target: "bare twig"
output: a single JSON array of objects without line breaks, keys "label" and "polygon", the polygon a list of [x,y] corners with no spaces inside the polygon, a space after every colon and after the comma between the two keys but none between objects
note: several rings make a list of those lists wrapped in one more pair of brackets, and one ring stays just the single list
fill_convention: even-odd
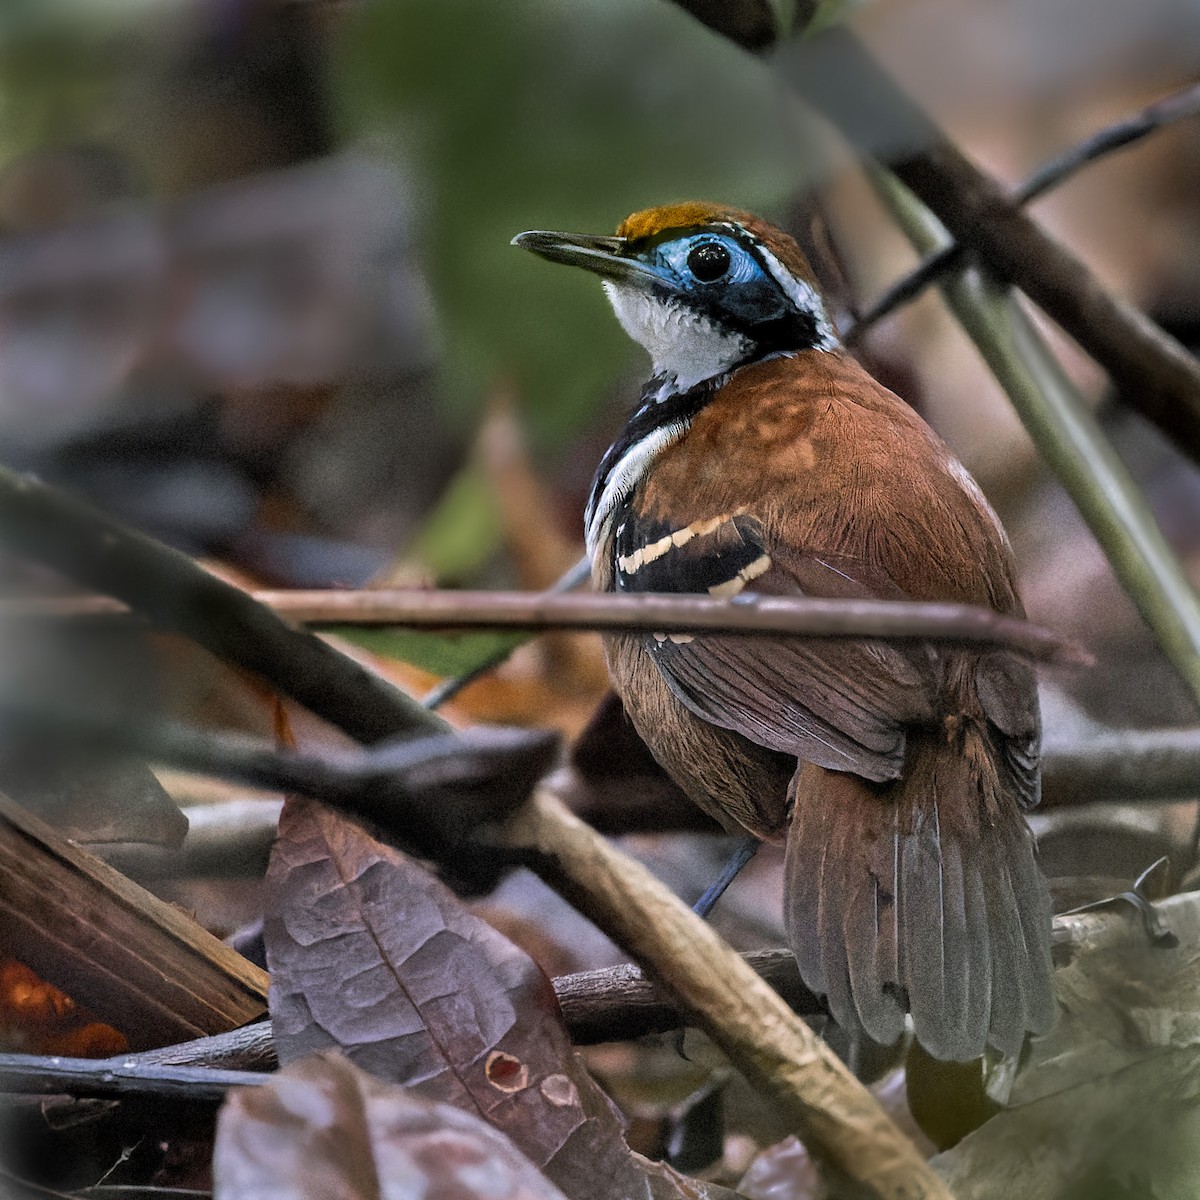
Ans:
[{"label": "bare twig", "polygon": [[[1078,743],[1046,746],[1042,760],[1042,810],[1108,802],[1159,802],[1200,796],[1200,729],[1167,729],[1106,734]],[[281,805],[279,800],[247,799],[184,809],[191,828],[181,849],[118,845],[99,850],[101,858],[137,880],[233,875],[255,877],[265,871]],[[335,794],[326,786],[332,771],[352,793],[356,778],[366,797],[347,801],[347,810],[375,813],[375,823],[397,839],[412,846],[425,822],[439,818],[428,801],[414,805],[404,798],[381,818],[377,796],[391,782],[380,754],[369,748],[360,756],[345,753],[307,773],[314,758],[237,737],[189,732],[209,745],[203,772],[246,783],[238,768],[239,756],[245,755],[257,784],[325,799]],[[553,788],[574,813],[600,832],[609,834],[687,832],[721,833],[720,827],[666,779],[648,803],[646,779],[638,777],[603,786],[568,768],[550,777]],[[169,729],[157,729],[136,744],[157,761],[182,766],[172,755],[172,746],[197,744]],[[475,815],[499,816],[512,800],[504,795],[475,810]],[[452,808],[455,800],[442,798],[439,808]],[[107,726],[93,734],[98,739],[108,736]],[[196,758],[189,753],[185,761],[197,770]]]},{"label": "bare twig", "polygon": [[1050,745],[1043,758],[1043,808],[1071,806],[1087,802],[1186,799],[1200,797],[1200,729],[1168,729],[1106,733],[1073,745]]},{"label": "bare twig", "polygon": [[219,1105],[230,1087],[258,1085],[269,1081],[270,1075],[257,1072],[222,1070],[205,1067],[143,1065],[133,1058],[101,1060],[9,1054],[0,1056],[0,1092],[51,1095],[66,1093],[79,1096],[125,1098],[142,1096]]},{"label": "bare twig", "polygon": [[[684,1027],[685,1018],[659,986],[632,963],[616,967],[556,977],[552,982],[570,1038],[578,1046],[633,1039]],[[278,1064],[270,1022],[262,1021],[225,1033],[108,1060],[113,1063],[261,1071],[274,1070]],[[779,992],[798,1013],[812,1016],[825,1012],[820,1003],[802,983],[791,950],[780,948],[749,952],[742,956],[753,970]]]},{"label": "bare twig", "polygon": [[720,1046],[751,1084],[775,1104],[817,1159],[857,1186],[856,1195],[892,1200],[921,1196],[949,1200],[947,1191],[915,1149],[837,1057],[772,988],[727,945],[714,930],[646,870],[571,815],[546,788],[540,788],[502,830],[503,845],[530,855],[529,864],[656,977],[673,1004]]},{"label": "bare twig", "polygon": [[[688,1019],[663,990],[635,964],[625,964],[616,967],[556,977],[551,981],[569,1033],[576,1046],[639,1038],[685,1027]],[[272,1072],[279,1065],[270,1021],[261,1021],[225,1033],[96,1062],[98,1069],[108,1064],[183,1067],[258,1072]],[[782,947],[746,952],[741,956],[752,970],[772,986],[802,1016],[818,1016],[826,1010],[803,984],[792,951]],[[1056,918],[1051,940],[1057,951],[1067,953],[1081,933],[1072,919]]]},{"label": "bare twig", "polygon": [[[1081,650],[1046,629],[978,607],[950,603],[823,599],[745,594],[733,600],[674,594],[621,595],[608,593],[561,595],[550,593],[395,590],[256,592],[253,598],[291,620],[312,625],[392,625],[444,629],[502,628],[507,629],[640,630],[667,633],[723,632],[759,636],[786,634],[813,637],[886,637],[1004,645],[1036,659],[1066,665],[1084,665],[1091,661]],[[37,612],[27,601],[0,607],[0,618]],[[83,597],[86,616],[112,609],[110,602]],[[54,601],[53,612],[62,614],[64,602]]]},{"label": "bare twig", "polygon": [[132,1055],[117,1056],[109,1061],[147,1065],[172,1066],[258,1072],[276,1071],[279,1064],[270,1020],[261,1020],[224,1033],[145,1051]]},{"label": "bare twig", "polygon": [[1043,164],[1014,192],[1014,200],[1018,203],[1028,203],[1056,187],[1085,165],[1092,163],[1112,152],[1134,144],[1145,137],[1180,120],[1200,114],[1200,82],[1183,88],[1151,104],[1135,115],[1109,125]]},{"label": "bare twig", "polygon": [[[631,1039],[681,1028],[686,1022],[682,1013],[657,984],[635,965],[629,964],[606,969],[558,977],[552,982],[572,1040],[581,1045]],[[749,967],[781,995],[796,1013],[808,1016],[822,1015],[826,1010],[801,981],[794,956],[787,948],[748,952],[742,956]]]},{"label": "bare twig", "polygon": [[[1147,107],[1140,112],[1104,128],[1041,165],[1012,194],[1013,205],[1025,205],[1061,184],[1082,168],[1116,151],[1130,146],[1180,120],[1200,114],[1200,83],[1179,90]],[[845,340],[852,344],[872,326],[899,308],[915,299],[931,285],[967,261],[963,246],[953,242],[922,259],[918,266],[891,286],[845,332]]]},{"label": "bare twig", "polygon": [[490,822],[502,820],[523,802],[536,781],[552,766],[557,750],[557,736],[546,731],[480,726],[455,734],[432,734],[404,742],[382,744],[365,750],[308,752],[280,749],[269,742],[237,733],[207,732],[169,721],[147,721],[128,714],[73,710],[58,704],[35,707],[0,702],[5,727],[40,735],[52,732],[85,744],[124,750],[157,762],[235,782],[315,797],[354,816],[369,820],[411,848],[439,858]]},{"label": "bare twig", "polygon": [[[425,696],[422,702],[427,709],[434,710],[446,703],[472,683],[504,663],[511,655],[514,650],[506,648],[500,650],[465,673],[442,681]],[[569,592],[583,585],[590,577],[590,559],[585,555],[559,578],[548,591],[553,594]]]},{"label": "bare twig", "polygon": [[[767,984],[763,983],[714,932],[654,878],[573,817],[552,797],[537,791],[498,835],[494,853],[517,853],[662,980],[672,998],[726,1050],[734,1064],[792,1120],[813,1153],[878,1200],[924,1196],[944,1200],[949,1195],[915,1149],[862,1086]],[[356,665],[351,676],[336,650],[293,630],[248,596],[214,580],[188,560],[45,487],[0,470],[0,538],[27,553],[125,601],[230,660],[257,671],[277,687],[361,740],[376,741],[389,734],[429,733],[443,724],[400,692],[379,688]]]},{"label": "bare twig", "polygon": [[894,172],[939,218],[953,237],[978,255],[999,278],[1020,288],[1109,373],[1127,401],[1160,427],[1193,458],[1200,458],[1200,365],[1188,351],[1129,302],[1112,294],[1085,264],[1014,206],[998,183],[971,163],[886,75],[849,31],[841,26],[828,34],[844,51],[842,66],[849,74],[839,87],[827,88],[805,67],[803,46],[787,73],[790,81],[828,116],[860,150],[875,150],[869,128],[863,128],[869,110],[894,125],[901,121],[912,140],[888,156]]}]

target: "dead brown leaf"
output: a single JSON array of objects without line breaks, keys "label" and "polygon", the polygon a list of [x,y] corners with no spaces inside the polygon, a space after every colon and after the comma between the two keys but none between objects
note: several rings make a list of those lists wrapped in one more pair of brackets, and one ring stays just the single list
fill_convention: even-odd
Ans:
[{"label": "dead brown leaf", "polygon": [[594,1200],[641,1197],[730,1197],[729,1191],[687,1179],[633,1154],[623,1141],[621,1117],[570,1047],[550,982],[526,954],[465,908],[449,889],[405,855],[370,838],[359,826],[309,801],[288,800],[267,879],[265,938],[272,976],[271,1011],[280,1062],[287,1063],[319,1050],[339,1047],[359,1066],[386,1080],[405,1084],[425,1099],[451,1102],[506,1132],[520,1150],[569,1196]]}]

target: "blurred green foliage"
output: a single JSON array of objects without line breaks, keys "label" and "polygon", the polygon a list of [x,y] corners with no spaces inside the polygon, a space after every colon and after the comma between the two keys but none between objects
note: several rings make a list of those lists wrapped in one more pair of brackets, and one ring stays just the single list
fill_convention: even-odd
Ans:
[{"label": "blurred green foliage", "polygon": [[474,632],[458,634],[440,634],[419,630],[396,628],[370,629],[359,627],[340,627],[331,631],[373,653],[405,662],[436,675],[457,676],[469,673],[501,654],[510,652],[531,636],[523,632]]},{"label": "blurred green foliage", "polygon": [[169,40],[178,27],[185,0],[4,0],[0,0],[0,163],[22,154],[59,143],[109,139],[115,132],[114,102],[131,71],[144,66],[149,47]]},{"label": "blurred green foliage", "polygon": [[448,585],[468,579],[485,566],[501,541],[503,529],[496,500],[482,470],[474,465],[467,465],[458,472],[444,491],[438,504],[409,548],[408,553],[430,571],[441,584]]},{"label": "blurred green foliage", "polygon": [[514,234],[533,227],[608,232],[631,210],[680,199],[705,197],[775,212],[814,169],[800,122],[763,66],[661,0],[531,0],[515,5],[486,0],[377,0],[353,23],[337,61],[347,126],[393,149],[409,167],[419,163],[419,225],[433,278],[441,321],[444,392],[464,422],[476,414],[490,387],[515,382],[532,434],[543,450],[557,448],[588,423],[620,374],[641,370],[640,352],[621,334],[595,279],[550,266],[508,245]]}]

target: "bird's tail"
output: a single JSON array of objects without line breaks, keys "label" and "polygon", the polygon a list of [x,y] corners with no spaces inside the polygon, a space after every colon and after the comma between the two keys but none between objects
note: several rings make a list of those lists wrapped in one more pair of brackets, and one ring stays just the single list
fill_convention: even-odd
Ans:
[{"label": "bird's tail", "polygon": [[1050,909],[1047,885],[1037,865],[1033,840],[1015,797],[999,782],[983,732],[968,731],[958,746],[929,734],[915,734],[903,780],[881,785],[804,763],[796,773],[786,855],[785,916],[789,939],[806,985],[826,997],[832,1017],[848,1031],[863,1030],[878,1042],[891,1043],[902,1033],[905,1011],[911,1011],[917,1038],[934,1057],[965,1062],[982,1054],[986,1043],[1005,1054],[1018,1052],[1026,1031],[1043,1032],[1054,1019],[1049,939]]}]

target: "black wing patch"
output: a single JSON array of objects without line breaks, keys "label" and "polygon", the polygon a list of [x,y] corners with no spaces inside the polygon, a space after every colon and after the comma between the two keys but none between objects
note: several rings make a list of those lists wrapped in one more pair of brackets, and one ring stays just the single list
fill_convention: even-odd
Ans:
[{"label": "black wing patch", "polygon": [[[936,691],[933,652],[925,646],[896,647],[877,641],[852,642],[724,636],[652,635],[644,643],[677,698],[702,719],[737,732],[756,743],[835,770],[850,771],[877,782],[898,777],[905,759],[905,726],[934,720]],[[616,586],[622,592],[695,592],[730,597],[746,589],[766,594],[865,597],[897,594],[889,579],[871,580],[866,565],[842,556],[795,554],[768,545],[758,520],[738,512],[675,528],[628,514],[615,532]]]},{"label": "black wing patch", "polygon": [[761,560],[770,561],[760,539],[758,522],[742,513],[697,522],[681,527],[630,518],[618,526],[615,540],[617,590],[633,592],[685,592],[719,594],[730,589]]}]

